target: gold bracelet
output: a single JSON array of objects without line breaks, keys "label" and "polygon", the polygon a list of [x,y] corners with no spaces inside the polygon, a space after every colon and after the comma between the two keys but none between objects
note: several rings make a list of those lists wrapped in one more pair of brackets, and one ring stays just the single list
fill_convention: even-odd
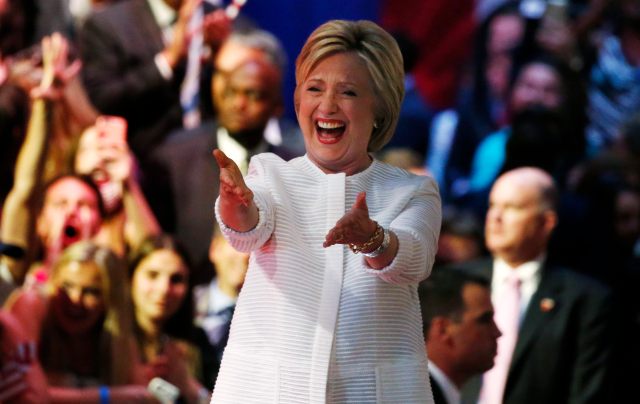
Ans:
[{"label": "gold bracelet", "polygon": [[370,252],[364,253],[362,253],[362,255],[368,258],[375,258],[379,256],[389,247],[391,240],[391,231],[383,228],[383,240],[379,247],[378,247],[374,250]]},{"label": "gold bracelet", "polygon": [[376,242],[381,235],[383,235],[384,229],[378,223],[374,221],[376,228],[373,234],[368,241],[362,244],[356,244],[348,243],[349,247],[353,253],[358,254],[365,250],[369,250]]}]

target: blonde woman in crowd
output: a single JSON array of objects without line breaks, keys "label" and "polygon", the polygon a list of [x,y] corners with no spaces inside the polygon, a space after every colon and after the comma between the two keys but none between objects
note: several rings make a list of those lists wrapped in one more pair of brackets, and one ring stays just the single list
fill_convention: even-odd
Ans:
[{"label": "blonde woman in crowd", "polygon": [[50,279],[45,288],[17,291],[8,301],[8,309],[20,323],[29,337],[37,343],[39,360],[47,376],[48,392],[52,402],[79,403],[113,402],[132,403],[154,402],[145,385],[135,383],[141,380],[139,376],[141,369],[132,359],[136,356],[131,324],[131,307],[128,292],[129,288],[123,263],[112,251],[88,241],[81,241],[73,244],[64,251],[53,267]]}]

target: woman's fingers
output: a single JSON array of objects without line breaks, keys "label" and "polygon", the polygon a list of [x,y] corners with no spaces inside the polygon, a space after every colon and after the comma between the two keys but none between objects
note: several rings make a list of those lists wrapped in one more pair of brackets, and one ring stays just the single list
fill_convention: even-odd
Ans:
[{"label": "woman's fingers", "polygon": [[332,228],[327,234],[323,243],[323,247],[328,247],[332,245],[337,244],[344,240],[344,236],[342,232],[336,227]]},{"label": "woman's fingers", "polygon": [[353,206],[352,205],[352,210],[358,210],[366,212],[367,217],[368,215],[368,207],[366,201],[366,192],[360,192],[357,196]]},{"label": "woman's fingers", "polygon": [[370,219],[368,209],[366,202],[366,193],[362,192],[357,195],[356,200],[349,211],[345,214],[327,234],[323,245],[325,248],[335,244],[360,244],[368,241],[375,231],[376,226],[375,222]]},{"label": "woman's fingers", "polygon": [[212,152],[220,169],[220,196],[232,196],[245,206],[248,206],[253,199],[253,193],[246,185],[239,169],[235,162],[229,158],[219,149],[216,149]]},{"label": "woman's fingers", "polygon": [[233,164],[233,161],[226,156],[226,154],[219,149],[214,149],[213,151],[213,155],[218,165],[221,169],[226,168],[231,164]]}]

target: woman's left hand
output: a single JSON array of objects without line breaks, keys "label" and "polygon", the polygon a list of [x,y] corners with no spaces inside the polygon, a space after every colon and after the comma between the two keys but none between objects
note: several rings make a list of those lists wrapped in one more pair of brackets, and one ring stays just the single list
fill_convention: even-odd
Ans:
[{"label": "woman's left hand", "polygon": [[327,234],[323,246],[325,248],[335,244],[362,244],[367,242],[372,236],[376,229],[376,222],[370,219],[368,208],[366,202],[366,193],[362,192],[358,194],[355,202],[352,207],[336,224]]}]

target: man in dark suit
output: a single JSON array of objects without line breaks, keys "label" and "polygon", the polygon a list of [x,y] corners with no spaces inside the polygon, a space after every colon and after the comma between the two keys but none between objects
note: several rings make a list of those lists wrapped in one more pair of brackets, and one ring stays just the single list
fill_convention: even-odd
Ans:
[{"label": "man in dark suit", "polygon": [[[196,0],[122,0],[96,11],[88,18],[79,35],[80,51],[83,64],[83,79],[91,100],[102,113],[124,117],[129,125],[129,142],[132,149],[143,165],[148,152],[163,140],[170,131],[183,126],[183,108],[180,97],[186,74],[192,37],[190,23],[195,13],[199,13]],[[213,20],[207,17],[206,32],[212,32]],[[228,21],[219,18],[216,24],[228,27]],[[205,1],[203,13],[208,12],[210,6]]]},{"label": "man in dark suit", "polygon": [[[486,244],[493,257],[490,261],[471,264],[469,269],[491,280],[492,298],[496,313],[496,321],[503,335],[498,341],[498,351],[495,366],[483,375],[480,399],[482,403],[599,403],[606,402],[608,366],[611,350],[610,320],[612,316],[611,295],[608,289],[591,279],[570,270],[550,265],[545,262],[548,240],[557,222],[556,205],[557,191],[551,176],[537,168],[524,167],[505,172],[495,183],[490,194],[490,206],[486,216],[485,231]],[[477,392],[470,385],[467,392],[473,398]],[[507,303],[506,297],[516,297],[516,303]],[[507,318],[513,313],[512,324]]]},{"label": "man in dark suit", "polygon": [[218,113],[218,118],[192,130],[171,134],[166,142],[156,149],[151,156],[153,180],[148,193],[148,198],[163,228],[172,233],[183,243],[192,262],[196,283],[207,281],[211,276],[208,254],[212,232],[213,208],[217,197],[219,176],[218,167],[211,153],[213,149],[220,148],[241,167],[246,170],[250,157],[261,152],[274,152],[286,160],[304,153],[303,140],[296,125],[277,119],[282,110],[281,93],[283,50],[276,38],[264,31],[255,30],[248,32],[233,32],[222,46],[216,58],[216,74],[213,81],[214,104]]},{"label": "man in dark suit", "polygon": [[492,367],[497,348],[497,340],[501,335],[493,319],[494,314],[488,282],[483,278],[455,269],[441,268],[434,271],[432,275],[420,285],[419,292],[426,348],[428,353],[430,381],[435,404],[460,404],[461,387],[472,377],[478,375]]}]

